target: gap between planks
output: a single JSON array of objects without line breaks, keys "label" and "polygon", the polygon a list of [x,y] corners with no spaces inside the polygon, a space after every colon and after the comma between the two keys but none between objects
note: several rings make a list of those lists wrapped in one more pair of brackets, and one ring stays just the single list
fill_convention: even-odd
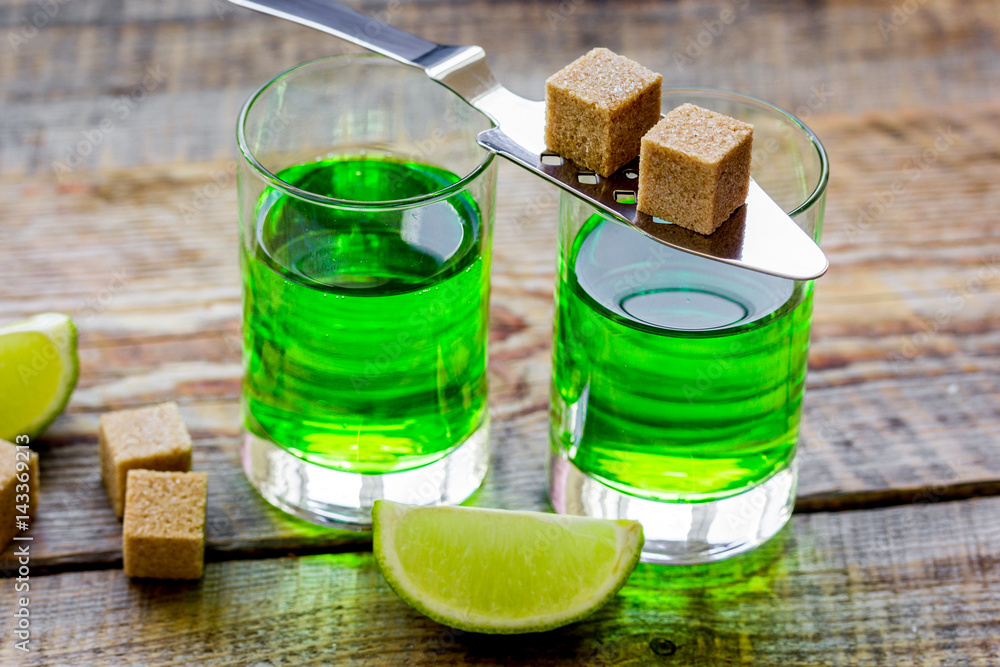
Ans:
[{"label": "gap between planks", "polygon": [[[825,514],[852,513],[926,505],[944,505],[1000,496],[1000,481],[994,482],[960,484],[929,489],[895,490],[880,492],[871,491],[848,495],[835,494],[797,499],[793,516]],[[332,544],[240,546],[231,549],[206,546],[205,563],[217,563],[356,553],[370,553],[372,545],[368,532],[358,531],[359,540]],[[122,569],[122,556],[118,551],[89,553],[92,559],[87,561],[54,560],[32,568],[32,577],[55,576],[67,573]],[[0,578],[8,576],[4,570],[0,568]],[[788,524],[793,528],[794,517]]]}]

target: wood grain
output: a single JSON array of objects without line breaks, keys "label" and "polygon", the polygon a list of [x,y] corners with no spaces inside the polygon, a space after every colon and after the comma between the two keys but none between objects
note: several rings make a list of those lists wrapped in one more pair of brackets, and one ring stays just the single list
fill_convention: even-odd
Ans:
[{"label": "wood grain", "polygon": [[[261,83],[300,61],[349,50],[334,38],[212,0],[0,2],[0,194],[0,323],[48,309],[71,313],[80,328],[82,378],[67,412],[35,446],[42,453],[41,505],[33,527],[31,592],[35,654],[11,653],[12,580],[0,581],[0,665],[582,664],[595,665],[1000,665],[1000,499],[975,497],[1000,494],[1000,139],[1000,44],[1000,5],[992,0],[841,0],[833,2],[742,0],[613,3],[596,1],[351,0],[351,5],[438,42],[483,44],[499,79],[521,94],[539,98],[546,76],[593,46],[608,46],[664,73],[666,86],[719,86],[764,97],[805,117],[829,149],[832,170],[824,242],[833,266],[817,288],[796,517],[779,537],[754,554],[703,569],[640,566],[618,598],[590,620],[546,635],[498,639],[449,631],[410,610],[386,588],[369,554],[351,552],[369,548],[368,535],[318,529],[273,510],[250,489],[238,466],[239,309],[232,126],[242,101]],[[491,315],[492,467],[473,503],[492,507],[547,508],[544,475],[557,195],[507,164],[501,169]],[[96,426],[101,411],[176,399],[195,438],[194,468],[210,472],[207,571],[204,581],[185,585],[128,582],[120,572],[120,530],[98,481]],[[0,556],[0,575],[13,574],[10,549]]]},{"label": "wood grain", "polygon": [[[894,0],[819,3],[746,0],[659,2],[613,3],[582,0],[551,2],[493,2],[371,0],[354,4],[393,25],[445,43],[477,43],[485,47],[497,76],[516,92],[539,99],[547,76],[593,46],[606,46],[630,56],[664,74],[666,87],[713,86],[753,94],[808,116],[916,107],[960,107],[996,98],[988,82],[1000,80],[1000,56],[996,36],[1000,26],[1000,7],[992,0],[922,0],[893,24]],[[58,3],[60,10],[16,51],[5,42],[0,74],[4,122],[0,129],[0,173],[30,173],[52,177],[53,162],[65,161],[85,135],[107,118],[114,126],[82,159],[83,169],[223,159],[235,155],[231,131],[240,105],[254,88],[296,63],[348,50],[342,42],[318,32],[228,5],[224,0]],[[18,34],[37,9],[34,0],[15,0],[0,7],[0,35]],[[150,69],[162,73],[163,82],[144,90],[143,81]],[[729,24],[719,23],[726,9],[732,14]],[[121,106],[123,96],[142,100]],[[888,19],[895,30],[880,29]]]},{"label": "wood grain", "polygon": [[[799,511],[816,511],[966,497],[1000,492],[1000,354],[1000,222],[982,212],[1000,208],[1000,140],[994,132],[1000,110],[989,106],[962,112],[922,111],[817,118],[814,124],[829,146],[834,177],[830,188],[825,242],[834,268],[818,284],[803,437]],[[112,517],[97,477],[96,426],[100,411],[176,399],[196,440],[195,468],[210,471],[209,557],[365,548],[366,535],[314,529],[266,506],[245,482],[239,467],[239,307],[233,184],[228,161],[116,171],[82,171],[63,184],[47,184],[29,176],[4,178],[0,188],[12,214],[0,255],[14,271],[0,286],[0,316],[14,318],[35,310],[62,310],[74,316],[80,329],[82,377],[68,411],[37,445],[42,451],[43,504],[37,522],[36,566],[51,571],[116,564],[120,558],[120,524]],[[491,384],[494,457],[490,474],[475,503],[509,508],[546,508],[544,465],[547,448],[547,413],[557,194],[522,171],[507,167],[501,173],[491,319]],[[856,225],[855,213],[893,186],[908,161],[934,145],[935,127],[954,127],[954,140],[869,224]]]},{"label": "wood grain", "polygon": [[[209,563],[203,580],[192,584],[129,582],[119,570],[60,574],[31,580],[36,653],[15,657],[18,665],[378,665],[484,664],[489,665],[781,665],[818,666],[891,665],[919,667],[996,665],[1000,658],[1000,499],[914,505],[888,509],[802,516],[759,552],[716,565],[683,568],[640,565],[614,601],[583,622],[544,634],[498,637],[458,632],[432,622],[406,606],[385,585],[370,554],[348,554]],[[0,632],[8,637],[11,621],[8,613],[1,613]],[[12,655],[10,642],[4,642],[0,654],[5,665]],[[13,581],[3,581],[1,599],[10,599]]]}]

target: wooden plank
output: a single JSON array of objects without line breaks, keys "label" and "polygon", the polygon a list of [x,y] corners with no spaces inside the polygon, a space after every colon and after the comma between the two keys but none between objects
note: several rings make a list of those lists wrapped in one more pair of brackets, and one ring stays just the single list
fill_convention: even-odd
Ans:
[{"label": "wooden plank", "polygon": [[[806,403],[799,508],[803,511],[909,502],[925,495],[945,499],[1000,491],[1000,457],[995,446],[1000,418],[1000,273],[982,273],[1000,247],[1000,222],[980,212],[1000,208],[1000,192],[989,185],[1000,180],[1000,138],[988,130],[998,121],[997,108],[987,107],[958,116],[950,112],[875,114],[862,119],[838,116],[818,118],[817,127],[830,143],[835,176],[829,194],[827,237],[833,268],[818,284],[809,387]],[[225,162],[75,174],[71,182],[56,184],[25,176],[0,180],[0,196],[11,203],[0,259],[12,271],[0,285],[0,317],[13,319],[40,310],[63,310],[73,315],[80,327],[82,378],[68,410],[38,445],[42,451],[43,505],[37,522],[36,567],[59,569],[114,563],[120,556],[120,525],[112,516],[97,478],[96,424],[103,410],[177,399],[196,440],[195,466],[211,472],[208,537],[212,559],[259,551],[364,548],[367,536],[317,530],[267,507],[248,486],[239,470],[239,306],[233,183]],[[489,477],[475,502],[496,507],[544,508],[552,286],[555,251],[556,194],[518,169],[502,169],[494,259],[491,341],[491,384],[494,456]],[[849,236],[853,213],[897,178],[869,155],[871,146],[900,173],[906,160],[933,143],[935,126],[963,123],[955,143],[874,223]],[[949,216],[945,229],[926,210]],[[199,207],[186,221],[180,206]],[[207,189],[218,177],[219,191]]]},{"label": "wooden plank", "polygon": [[[0,231],[0,322],[42,310],[67,310],[80,324],[84,375],[68,412],[42,441],[43,490],[32,555],[35,632],[45,650],[23,658],[5,639],[0,663],[29,664],[439,664],[443,662],[504,664],[684,664],[991,665],[1000,662],[997,499],[926,503],[1000,492],[996,437],[1000,424],[1000,224],[992,214],[1000,204],[1000,106],[990,82],[1000,79],[1000,6],[991,0],[843,1],[832,3],[728,2],[557,3],[355,0],[351,3],[434,40],[485,45],[499,78],[524,95],[539,97],[544,77],[591,46],[607,45],[664,72],[668,86],[713,85],[757,94],[805,115],[830,149],[833,170],[825,240],[834,268],[819,285],[803,437],[802,480],[795,527],[756,555],[720,567],[686,570],[641,567],[618,599],[589,622],[537,638],[493,639],[450,632],[411,612],[386,589],[367,554],[306,555],[368,548],[366,535],[321,530],[287,518],[256,497],[240,474],[238,454],[238,302],[231,161],[234,114],[253,87],[296,62],[348,49],[316,32],[229,7],[223,0],[103,3],[13,1],[0,5],[4,55],[0,60],[0,195],[7,213]],[[519,171],[502,170],[491,318],[492,471],[474,502],[495,507],[545,508],[544,470],[556,196]],[[129,584],[118,570],[120,532],[97,480],[95,422],[103,410],[177,398],[196,439],[195,467],[210,472],[208,576],[188,586]],[[24,44],[10,42],[40,8],[57,10]],[[5,580],[0,635],[9,639],[12,581]],[[827,514],[824,510],[895,505],[906,507]],[[68,174],[55,172],[55,161],[80,160]],[[10,551],[0,556],[0,572],[12,574]],[[735,19],[719,27],[725,8]]]},{"label": "wooden plank", "polygon": [[[1000,7],[991,0],[926,0],[905,13],[894,0],[872,2],[794,3],[733,0],[709,5],[696,0],[619,4],[570,0],[558,4],[506,2],[500,11],[490,2],[406,2],[389,0],[361,3],[362,8],[394,25],[443,42],[483,44],[499,78],[520,94],[541,98],[544,78],[594,45],[618,49],[665,75],[666,86],[715,86],[753,94],[809,116],[917,106],[960,108],[996,98],[988,82],[1000,80],[1000,51],[993,36],[1000,28]],[[207,2],[56,3],[60,11],[15,50],[6,44],[0,70],[4,123],[0,130],[0,173],[52,174],[54,163],[80,159],[85,168],[211,160],[235,155],[232,129],[239,106],[254,88],[296,63],[350,50],[341,42],[324,34],[212,0]],[[37,10],[37,3],[21,1],[0,14],[0,35],[16,34]],[[76,148],[90,136],[96,138],[83,156]],[[112,127],[103,137],[93,132],[107,119]],[[152,68],[163,80],[146,81]],[[732,14],[729,24],[720,22],[726,9]],[[883,34],[886,19],[894,29]]]},{"label": "wooden plank", "polygon": [[[896,665],[908,667],[996,665],[1000,658],[1000,498],[936,504],[915,504],[891,509],[799,516],[776,540],[755,553],[716,565],[680,568],[640,565],[615,600],[585,621],[546,634],[499,637],[458,632],[432,622],[406,606],[385,585],[370,554],[350,554],[209,563],[203,581],[193,583],[129,582],[118,569],[34,577],[30,581],[32,654],[15,654],[10,640],[12,624],[9,601],[0,615],[1,660],[20,665],[299,665],[411,665],[470,664],[505,665],[790,665],[813,666]],[[3,600],[13,600],[13,579],[0,583]]]},{"label": "wooden plank", "polygon": [[[809,397],[802,450],[798,512],[953,499],[1000,493],[1000,459],[994,443],[1000,420],[988,414],[1000,401],[1000,384],[995,376],[961,379],[962,393],[948,393],[953,379],[930,384],[925,380],[896,384],[886,391],[875,385],[849,390],[839,388],[816,390]],[[182,403],[182,411],[195,436],[194,469],[209,472],[208,535],[209,559],[218,560],[256,555],[363,549],[369,546],[368,534],[323,529],[288,517],[259,498],[242,475],[238,449],[238,404],[233,401]],[[112,513],[100,482],[96,442],[92,435],[47,440],[42,449],[41,505],[34,525],[34,566],[48,572],[117,564],[121,557],[121,526]],[[548,452],[547,411],[543,401],[521,413],[503,416],[503,410],[494,410],[492,470],[472,503],[482,506],[546,510],[550,508],[545,492],[545,458]],[[71,416],[68,427],[96,430],[96,413]],[[0,567],[13,567],[13,546],[0,557]],[[916,407],[910,412],[898,412],[898,400]],[[946,422],[962,414],[959,430]],[[533,393],[541,393],[545,385],[535,383]]]}]

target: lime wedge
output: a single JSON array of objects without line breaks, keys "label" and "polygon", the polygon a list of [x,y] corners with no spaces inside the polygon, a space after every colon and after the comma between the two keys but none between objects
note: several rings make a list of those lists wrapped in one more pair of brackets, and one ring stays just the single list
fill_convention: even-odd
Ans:
[{"label": "lime wedge", "polygon": [[374,553],[386,581],[405,602],[434,620],[451,627],[474,632],[502,634],[546,631],[584,618],[612,598],[623,585],[639,559],[644,537],[640,523],[540,513],[459,507],[419,507],[377,500],[373,509]]},{"label": "lime wedge", "polygon": [[18,436],[23,435],[33,438],[41,433],[64,409],[76,384],[79,371],[76,342],[76,330],[68,316],[57,313],[44,313],[21,322],[0,328],[0,403],[0,439],[12,441]]}]

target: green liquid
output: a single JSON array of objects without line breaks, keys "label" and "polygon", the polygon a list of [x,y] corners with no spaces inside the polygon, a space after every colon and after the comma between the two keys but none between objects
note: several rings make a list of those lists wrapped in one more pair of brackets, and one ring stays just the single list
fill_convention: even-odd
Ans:
[{"label": "green liquid", "polygon": [[[361,211],[327,207],[267,189],[258,203],[255,240],[242,244],[244,319],[244,407],[246,427],[254,434],[269,439],[306,460],[335,469],[359,473],[380,473],[417,468],[444,457],[484,424],[486,416],[486,357],[489,255],[477,205],[466,192],[419,208],[388,211],[361,207]],[[358,201],[396,200],[433,193],[459,180],[454,174],[427,165],[376,158],[341,158],[293,167],[278,174],[281,179],[311,193]]]},{"label": "green liquid", "polygon": [[622,492],[656,500],[696,502],[723,498],[761,482],[787,465],[795,450],[805,378],[813,283],[798,283],[735,268],[669,249],[646,239],[638,232],[593,216],[583,226],[561,264],[557,288],[552,403],[552,440],[581,471]]}]

